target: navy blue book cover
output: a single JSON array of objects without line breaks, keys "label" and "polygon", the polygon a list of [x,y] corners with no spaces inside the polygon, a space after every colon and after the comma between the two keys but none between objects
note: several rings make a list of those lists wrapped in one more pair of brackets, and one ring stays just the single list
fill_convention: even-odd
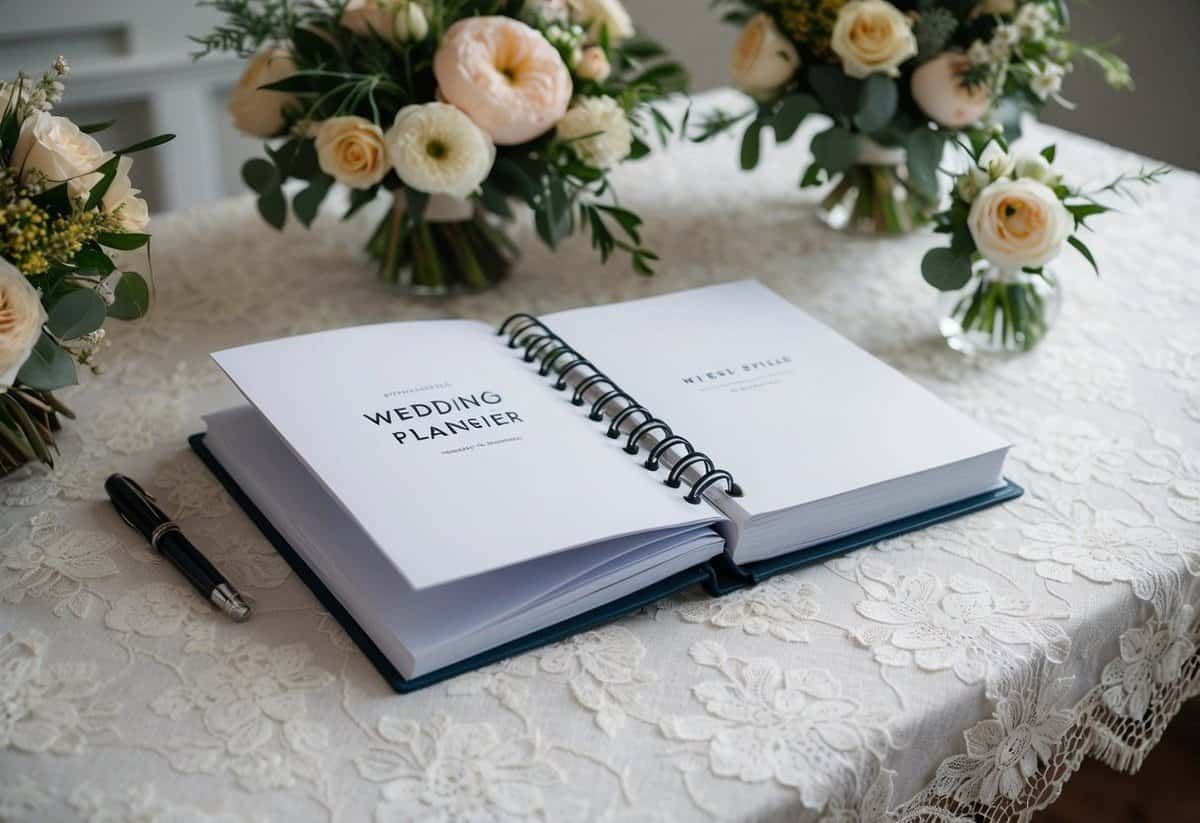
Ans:
[{"label": "navy blue book cover", "polygon": [[752,585],[774,575],[811,565],[868,545],[956,518],[1021,496],[1023,489],[1010,481],[999,489],[822,544],[740,567],[722,557],[684,571],[618,600],[420,677],[405,679],[340,603],[226,471],[206,446],[204,433],[189,437],[190,446],[241,508],[352,639],[396,692],[409,693],[612,621],[680,591],[701,585],[713,596],[721,596]]}]

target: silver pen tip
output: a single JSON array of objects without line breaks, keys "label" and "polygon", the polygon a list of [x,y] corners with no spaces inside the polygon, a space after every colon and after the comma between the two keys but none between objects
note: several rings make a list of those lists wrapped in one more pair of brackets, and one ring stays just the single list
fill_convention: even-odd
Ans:
[{"label": "silver pen tip", "polygon": [[250,616],[251,610],[239,593],[226,583],[222,583],[215,588],[210,596],[213,603],[236,622],[245,622]]}]

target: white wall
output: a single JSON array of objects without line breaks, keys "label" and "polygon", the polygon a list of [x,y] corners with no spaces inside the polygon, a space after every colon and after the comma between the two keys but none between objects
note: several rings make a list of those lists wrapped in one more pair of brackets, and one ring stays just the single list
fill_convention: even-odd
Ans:
[{"label": "white wall", "polygon": [[[19,68],[40,73],[60,53],[73,64],[62,112],[82,122],[119,118],[118,126],[100,136],[105,146],[120,146],[164,130],[178,133],[176,141],[138,158],[134,177],[157,210],[178,209],[241,191],[239,171],[243,159],[261,151],[258,142],[236,135],[222,106],[225,93],[240,74],[239,62],[227,55],[192,61],[188,35],[207,32],[219,18],[211,9],[194,6],[190,0],[0,0],[0,76],[12,77]],[[1065,89],[1080,104],[1077,111],[1049,111],[1048,120],[1189,168],[1200,168],[1200,116],[1192,87],[1200,78],[1200,51],[1193,42],[1200,29],[1200,3],[1195,0],[1093,0],[1075,3],[1077,32],[1082,38],[1099,42],[1119,33],[1140,88],[1135,95],[1104,90],[1095,72],[1078,70]],[[692,71],[695,91],[727,83],[730,51],[736,32],[720,23],[707,0],[625,0],[641,28],[662,40]]]}]

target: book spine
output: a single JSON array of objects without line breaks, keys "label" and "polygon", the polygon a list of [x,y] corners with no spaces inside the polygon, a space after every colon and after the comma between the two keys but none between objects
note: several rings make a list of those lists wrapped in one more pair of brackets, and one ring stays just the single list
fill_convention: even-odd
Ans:
[{"label": "book spine", "polygon": [[642,466],[649,471],[668,469],[664,483],[672,488],[681,488],[686,481],[691,484],[683,499],[692,504],[699,504],[705,491],[716,484],[724,484],[726,495],[739,498],[744,493],[729,471],[716,465],[710,457],[696,449],[688,439],[674,432],[669,424],[652,413],[532,314],[519,313],[509,317],[498,327],[497,336],[508,336],[508,348],[522,350],[522,358],[529,363],[538,363],[539,375],[555,378],[551,388],[560,391],[572,390],[571,403],[576,406],[585,406],[592,396],[589,420],[600,423],[608,418],[607,437],[616,440],[625,437],[624,451],[631,455],[639,455],[645,438],[654,437]]}]

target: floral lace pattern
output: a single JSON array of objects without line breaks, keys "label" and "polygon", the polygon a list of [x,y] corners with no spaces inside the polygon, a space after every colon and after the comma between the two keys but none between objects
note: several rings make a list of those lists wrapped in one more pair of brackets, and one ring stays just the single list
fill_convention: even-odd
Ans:
[{"label": "floral lace pattern", "polygon": [[[21,820],[456,820],[505,821],[830,820],[839,823],[1028,823],[1088,756],[1123,770],[1137,769],[1183,701],[1200,693],[1200,406],[1200,282],[1193,276],[1200,177],[1179,171],[1089,243],[1107,267],[1102,282],[1064,258],[1065,316],[1039,349],[1011,361],[963,360],[934,337],[935,295],[924,293],[916,267],[928,235],[879,242],[829,234],[813,220],[811,195],[794,190],[794,150],[770,152],[752,175],[737,170],[735,145],[720,140],[700,146],[681,144],[620,171],[623,195],[648,218],[644,230],[664,259],[654,279],[595,269],[590,250],[571,242],[553,255],[534,242],[527,223],[513,231],[527,252],[512,280],[492,292],[427,304],[387,294],[356,256],[373,217],[277,235],[257,221],[249,198],[159,220],[154,230],[156,310],[142,322],[113,327],[100,374],[62,398],[80,415],[63,430],[55,469],[28,468],[0,482],[0,819]],[[1006,471],[1028,494],[999,508],[881,543],[718,600],[689,591],[616,622],[404,697],[397,696],[183,443],[205,414],[235,401],[207,352],[261,339],[359,323],[458,316],[495,322],[508,314],[627,299],[753,275],[1014,443]],[[112,470],[139,477],[256,606],[248,624],[227,622],[110,510],[101,485]],[[1082,183],[1137,165],[1137,159],[1059,131],[1035,129],[1029,145],[1060,144],[1067,173]]]}]

